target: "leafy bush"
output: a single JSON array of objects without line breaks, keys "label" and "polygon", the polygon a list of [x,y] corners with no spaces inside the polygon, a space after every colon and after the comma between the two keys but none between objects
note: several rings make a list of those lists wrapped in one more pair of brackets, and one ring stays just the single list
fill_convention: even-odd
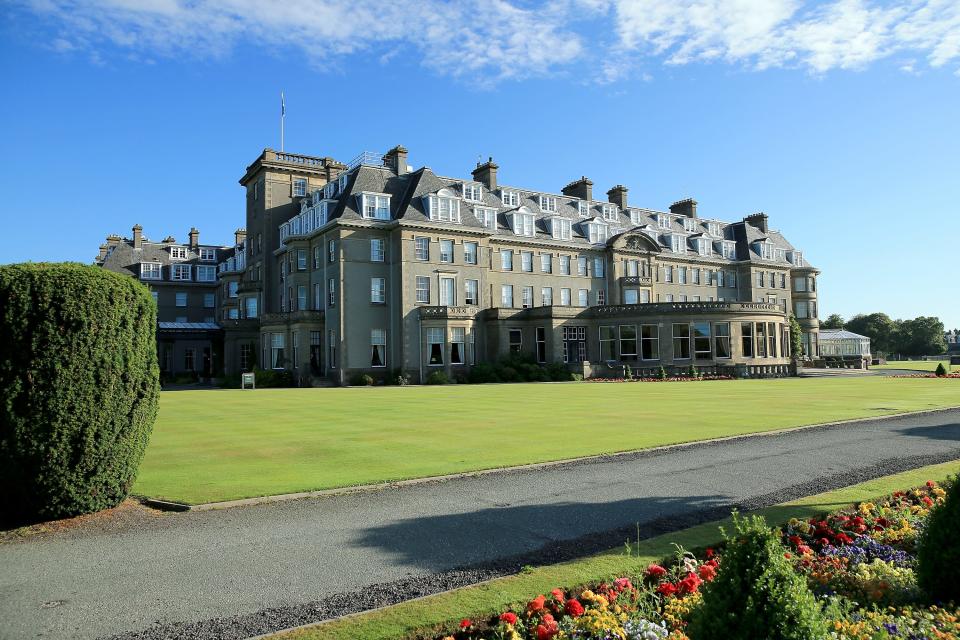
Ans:
[{"label": "leafy bush", "polygon": [[431,385],[444,385],[449,383],[449,379],[446,373],[441,370],[431,372],[426,379],[426,384]]},{"label": "leafy bush", "polygon": [[369,375],[365,373],[359,373],[354,375],[351,379],[350,384],[352,386],[372,386],[374,383],[374,379]]},{"label": "leafy bush", "polygon": [[116,506],[125,498],[133,484],[156,418],[160,377],[156,353],[156,308],[147,288],[134,279],[89,265],[41,263],[0,266],[0,332],[5,344],[0,356],[0,487],[0,513],[12,519],[60,518]]},{"label": "leafy bush", "polygon": [[692,364],[691,364],[688,369],[687,375],[691,378],[695,378],[699,377],[699,373],[696,367]]},{"label": "leafy bush", "polygon": [[960,582],[957,578],[956,568],[960,557],[960,479],[959,475],[947,482],[945,501],[931,511],[926,527],[920,537],[918,544],[916,573],[919,586],[935,601],[951,601],[960,602]]},{"label": "leafy bush", "polygon": [[551,381],[571,381],[573,378],[571,373],[564,364],[556,362],[548,364],[545,371]]},{"label": "leafy bush", "polygon": [[948,372],[945,367],[943,362],[940,362],[937,367],[935,372],[936,376],[941,377],[945,377]]},{"label": "leafy bush", "polygon": [[404,386],[410,383],[410,377],[408,373],[401,368],[394,368],[386,379],[384,384],[393,385]]},{"label": "leafy bush", "polygon": [[470,371],[469,380],[472,383],[492,383],[501,381],[493,365],[484,361],[473,366]]},{"label": "leafy bush", "polygon": [[820,608],[802,576],[793,569],[778,535],[758,516],[742,518],[734,512],[735,537],[726,537],[727,545],[716,579],[705,587],[702,605],[692,613],[687,635],[693,640],[753,640],[761,638],[772,640],[821,640],[828,636]]},{"label": "leafy bush", "polygon": [[666,371],[664,367],[661,365],[659,369],[658,376],[659,380],[666,380],[668,376]]},{"label": "leafy bush", "polygon": [[291,371],[284,369],[273,369],[267,370],[255,368],[254,372],[255,376],[255,383],[257,388],[287,388],[295,386],[295,381]]}]

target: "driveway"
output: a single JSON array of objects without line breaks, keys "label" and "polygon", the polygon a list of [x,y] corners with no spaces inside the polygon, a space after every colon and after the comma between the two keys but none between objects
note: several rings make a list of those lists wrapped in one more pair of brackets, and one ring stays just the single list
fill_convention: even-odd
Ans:
[{"label": "driveway", "polygon": [[[532,470],[514,471],[379,491],[213,511],[170,514],[94,533],[77,531],[0,545],[0,638],[88,638],[140,631],[135,637],[244,637],[378,603],[336,595],[364,590],[397,598],[442,588],[508,569],[521,562],[551,561],[622,543],[622,531],[657,523],[661,530],[717,517],[734,505],[762,506],[928,463],[960,459],[960,410],[955,409],[635,454]],[[690,420],[709,410],[709,396],[701,407],[690,407]],[[450,574],[450,570],[473,564],[476,571]],[[625,422],[624,429],[643,427]]]}]

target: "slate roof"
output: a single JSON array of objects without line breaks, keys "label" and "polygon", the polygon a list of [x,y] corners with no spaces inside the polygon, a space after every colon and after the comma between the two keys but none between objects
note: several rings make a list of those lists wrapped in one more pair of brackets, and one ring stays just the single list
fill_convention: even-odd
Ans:
[{"label": "slate roof", "polygon": [[[132,239],[123,238],[111,247],[102,261],[97,260],[101,266],[108,270],[136,277],[140,276],[140,264],[144,262],[161,263],[161,279],[152,282],[170,281],[169,267],[172,263],[211,266],[215,268],[218,263],[232,254],[232,248],[201,244],[198,248],[212,249],[216,250],[216,259],[212,261],[200,261],[199,252],[193,250],[186,244],[174,242],[154,242],[144,238],[139,249],[134,248]],[[186,251],[186,258],[182,260],[172,260],[170,250],[174,246],[183,247]],[[192,281],[196,282],[196,272],[194,268]]]}]

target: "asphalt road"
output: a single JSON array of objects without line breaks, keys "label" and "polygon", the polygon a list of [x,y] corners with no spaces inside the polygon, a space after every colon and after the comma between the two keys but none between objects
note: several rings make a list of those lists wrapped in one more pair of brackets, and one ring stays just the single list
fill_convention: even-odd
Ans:
[{"label": "asphalt road", "polygon": [[[92,534],[65,534],[0,545],[0,638],[91,638],[144,629],[152,625],[206,620],[310,603],[372,584],[437,573],[468,564],[537,551],[553,543],[716,508],[748,503],[762,495],[766,503],[929,462],[960,458],[960,410],[863,422],[518,472],[508,472],[374,492],[204,512],[168,514],[130,528]],[[691,419],[710,406],[691,408]]]}]

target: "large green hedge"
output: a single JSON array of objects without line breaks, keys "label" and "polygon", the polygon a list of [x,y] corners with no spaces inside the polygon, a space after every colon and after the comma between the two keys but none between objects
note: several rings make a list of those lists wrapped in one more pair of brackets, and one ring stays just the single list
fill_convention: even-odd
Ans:
[{"label": "large green hedge", "polygon": [[134,279],[91,266],[69,263],[39,263],[0,266],[0,514],[10,520],[65,517],[115,506],[126,497],[134,481],[156,417],[159,387],[155,336],[157,311],[147,288]]},{"label": "large green hedge", "polygon": [[917,552],[916,576],[919,585],[934,602],[960,602],[960,581],[957,577],[957,565],[960,560],[960,475],[952,478],[944,485],[947,491],[944,503],[934,508],[920,537]]}]

